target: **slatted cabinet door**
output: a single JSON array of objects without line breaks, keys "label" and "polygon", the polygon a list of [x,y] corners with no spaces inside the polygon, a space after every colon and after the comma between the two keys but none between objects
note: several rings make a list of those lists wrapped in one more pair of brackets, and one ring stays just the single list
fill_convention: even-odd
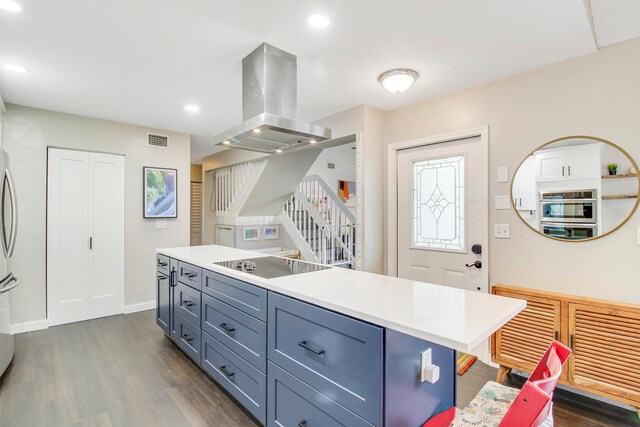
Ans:
[{"label": "slatted cabinet door", "polygon": [[525,371],[532,371],[547,349],[550,343],[555,339],[559,339],[561,316],[561,304],[559,300],[551,300],[518,293],[497,290],[496,294],[507,297],[527,300],[527,307],[498,331],[495,335],[493,358],[496,363]]},{"label": "slatted cabinet door", "polygon": [[640,401],[640,313],[617,309],[614,305],[610,307],[596,307],[585,304],[569,303],[569,319],[570,345],[573,350],[573,354],[569,361],[569,381],[571,385],[591,388],[618,398],[637,407]]}]

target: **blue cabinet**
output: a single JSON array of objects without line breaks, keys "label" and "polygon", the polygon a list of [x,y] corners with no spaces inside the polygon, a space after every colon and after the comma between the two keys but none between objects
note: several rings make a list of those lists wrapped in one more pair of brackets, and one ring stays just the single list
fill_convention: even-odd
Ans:
[{"label": "blue cabinet", "polygon": [[233,396],[264,425],[266,418],[266,375],[258,370],[207,333],[203,331],[202,354],[202,367],[224,388]]},{"label": "blue cabinet", "polygon": [[268,388],[267,392],[268,400],[268,427],[372,427],[372,425],[343,407],[330,398],[316,390],[269,361],[268,372]]},{"label": "blue cabinet", "polygon": [[199,325],[195,325],[179,314],[176,316],[177,320],[176,330],[177,334],[175,341],[182,350],[195,361],[199,364],[201,360],[200,356],[201,350],[201,330]]},{"label": "blue cabinet", "polygon": [[166,256],[161,254],[157,254],[156,257],[156,263],[157,271],[167,276],[169,275],[170,271],[170,261],[169,257]]},{"label": "blue cabinet", "polygon": [[171,305],[171,290],[169,276],[159,272],[158,271],[156,279],[157,300],[156,315],[156,323],[161,327],[165,334],[170,335]]},{"label": "blue cabinet", "polygon": [[187,320],[188,320],[195,325],[200,326],[201,306],[201,292],[183,284],[178,282],[175,288],[174,310],[176,310],[177,314],[182,316]]},{"label": "blue cabinet", "polygon": [[202,330],[207,333],[226,346],[262,372],[266,374],[266,344],[267,336],[265,323],[229,305],[206,294],[202,294]]},{"label": "blue cabinet", "polygon": [[177,281],[192,287],[197,290],[201,290],[202,273],[202,269],[198,267],[192,265],[178,260],[177,267]]},{"label": "blue cabinet", "polygon": [[269,296],[268,341],[268,357],[271,361],[374,425],[381,425],[382,413],[382,379],[383,329],[322,308],[271,292]]},{"label": "blue cabinet", "polygon": [[205,270],[202,290],[209,295],[222,301],[246,313],[263,321],[266,321],[267,315],[267,290],[221,274]]}]

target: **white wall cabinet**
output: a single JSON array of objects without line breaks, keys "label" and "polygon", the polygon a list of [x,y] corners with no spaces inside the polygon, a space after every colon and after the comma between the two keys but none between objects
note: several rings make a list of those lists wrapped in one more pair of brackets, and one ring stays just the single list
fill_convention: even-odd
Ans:
[{"label": "white wall cabinet", "polygon": [[588,147],[567,147],[556,149],[542,151],[536,155],[536,182],[547,182],[586,179],[600,179],[601,168],[600,161],[600,147],[596,145]]},{"label": "white wall cabinet", "polygon": [[124,156],[49,148],[48,153],[47,209],[47,266],[48,318],[51,325],[67,323],[122,313],[124,292]]},{"label": "white wall cabinet", "polygon": [[514,178],[512,194],[513,200],[513,204],[516,210],[528,210],[532,211],[537,209],[536,171],[536,160],[535,156],[531,156],[523,162]]}]

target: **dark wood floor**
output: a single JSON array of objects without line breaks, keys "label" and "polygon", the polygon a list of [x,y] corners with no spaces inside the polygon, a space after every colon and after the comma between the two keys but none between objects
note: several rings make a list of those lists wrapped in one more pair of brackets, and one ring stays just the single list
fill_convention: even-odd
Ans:
[{"label": "dark wood floor", "polygon": [[[155,324],[153,311],[123,315],[50,328],[47,330],[16,335],[16,356],[10,368],[0,381],[0,426],[204,426],[229,427],[258,425],[239,408],[235,403],[163,334]],[[638,424],[634,413],[558,391],[554,411],[557,426],[626,426]],[[497,370],[478,362],[458,382],[459,406],[465,406],[487,380],[494,379]],[[515,375],[511,380],[516,386],[521,384]]]}]

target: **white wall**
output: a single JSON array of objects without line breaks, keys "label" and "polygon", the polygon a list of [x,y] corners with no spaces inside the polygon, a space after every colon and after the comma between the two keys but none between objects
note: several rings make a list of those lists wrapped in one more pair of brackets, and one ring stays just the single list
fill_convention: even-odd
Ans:
[{"label": "white wall", "polygon": [[[489,124],[490,140],[490,197],[509,194],[509,183],[496,183],[496,167],[508,166],[511,174],[528,154],[543,143],[563,136],[586,135],[604,138],[624,148],[637,162],[640,158],[640,39],[635,39],[602,49],[592,54],[392,111],[386,114],[384,125],[384,139],[387,144]],[[640,226],[640,213],[636,212],[627,224],[612,235],[590,242],[571,243],[552,240],[539,235],[526,227],[513,210],[497,211],[491,209],[490,223],[511,223],[511,239],[491,239],[490,279],[492,284],[501,283],[631,303],[640,303],[640,288],[636,266],[640,256],[640,247],[636,243],[636,228]]]},{"label": "white wall", "polygon": [[[334,194],[338,195],[338,180],[344,180],[353,182],[357,182],[356,169],[356,155],[355,144],[346,144],[339,146],[330,148],[323,150],[307,173],[307,175],[318,175],[326,182],[330,189]],[[329,162],[333,164],[335,168],[331,169],[328,166]]]},{"label": "white wall", "polygon": [[[46,319],[46,182],[47,146],[100,151],[125,155],[125,306],[155,301],[155,268],[154,255],[156,247],[189,246],[189,184],[190,136],[164,131],[154,131],[170,137],[170,148],[165,149],[146,146],[147,133],[155,130],[129,125],[8,104],[3,125],[3,147],[9,154],[18,196],[19,227],[13,263],[14,274],[20,279],[20,285],[12,294],[12,324],[19,324]],[[155,229],[155,220],[145,220],[142,216],[142,166],[178,168],[178,219],[167,219],[167,229]]]}]

